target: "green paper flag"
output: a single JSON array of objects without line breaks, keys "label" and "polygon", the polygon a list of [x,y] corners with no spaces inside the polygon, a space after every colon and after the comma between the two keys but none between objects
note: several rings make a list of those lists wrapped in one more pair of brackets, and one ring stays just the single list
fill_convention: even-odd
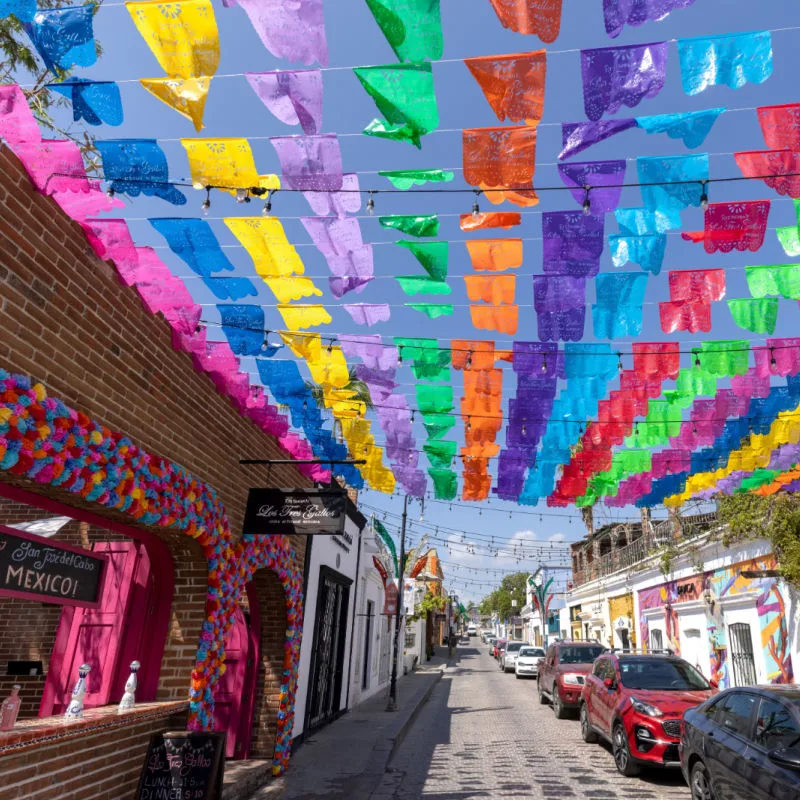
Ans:
[{"label": "green paper flag", "polygon": [[445,413],[429,413],[423,415],[423,425],[430,440],[436,440],[447,434],[456,424],[457,418],[453,415]]},{"label": "green paper flag", "polygon": [[762,486],[770,483],[781,474],[781,470],[770,470],[759,468],[750,476],[744,478],[738,489],[734,493],[745,493],[756,489]]},{"label": "green paper flag", "polygon": [[794,264],[750,266],[745,268],[746,277],[751,295],[755,298],[763,298],[769,296],[780,296],[786,299],[800,300],[800,265]]},{"label": "green paper flag", "polygon": [[396,244],[409,250],[415,257],[432,279],[442,281],[447,278],[449,254],[449,242],[445,241],[427,242],[420,242],[404,240],[399,240]]},{"label": "green paper flag", "polygon": [[433,468],[440,469],[450,469],[457,449],[457,442],[453,441],[436,441],[426,443],[423,448]]},{"label": "green paper flag", "polygon": [[457,477],[455,473],[448,469],[429,469],[428,473],[432,479],[434,484],[434,493],[435,499],[448,501],[455,498],[457,490]]},{"label": "green paper flag", "polygon": [[735,375],[744,375],[748,369],[750,346],[748,340],[717,340],[702,343],[699,352],[700,366],[706,371],[717,377],[731,377]]},{"label": "green paper flag", "polygon": [[411,170],[379,171],[377,175],[387,178],[395,188],[404,191],[418,185],[423,185],[429,182],[451,182],[454,178],[454,172],[435,169],[430,169],[426,170]]},{"label": "green paper flag", "polygon": [[393,557],[395,568],[395,575],[399,573],[398,566],[398,558],[394,542],[383,524],[378,519],[373,519],[373,526],[376,532],[382,539],[389,550]]},{"label": "green paper flag", "polygon": [[427,294],[446,295],[451,293],[452,289],[446,282],[435,280],[429,277],[421,276],[397,276],[396,279],[404,293],[409,296],[414,296],[420,294]]},{"label": "green paper flag", "polygon": [[645,423],[638,425],[638,434],[636,430],[626,441],[626,447],[631,448],[651,448],[667,442],[672,437],[679,433],[681,424],[681,415],[674,405],[666,400],[649,400],[648,413]]},{"label": "green paper flag", "polygon": [[439,220],[437,215],[416,216],[412,215],[396,215],[392,216],[383,216],[379,217],[379,221],[382,227],[388,229],[395,229],[405,234],[417,237],[434,237],[438,234],[440,225]]},{"label": "green paper flag", "polygon": [[734,321],[738,326],[755,333],[765,333],[770,334],[774,333],[777,319],[778,307],[778,298],[763,298],[761,299],[731,299],[727,301]]},{"label": "green paper flag", "polygon": [[425,314],[431,319],[435,319],[442,316],[452,316],[454,312],[453,305],[448,304],[407,303],[406,306],[414,310]]},{"label": "green paper flag", "polygon": [[435,413],[433,414],[447,413],[453,411],[453,387],[448,385],[444,386],[436,385],[432,386],[421,384],[416,387],[418,409],[423,414]]},{"label": "green paper flag", "polygon": [[362,131],[366,135],[408,142],[421,149],[421,137],[438,127],[439,121],[432,72],[430,63],[405,64],[353,68],[355,74],[386,120],[374,120]]},{"label": "green paper flag", "polygon": [[676,390],[673,404],[681,408],[689,407],[696,396],[713,396],[716,392],[718,379],[701,367],[694,367],[681,370],[676,381]]},{"label": "green paper flag", "polygon": [[796,225],[778,228],[777,233],[778,239],[787,255],[791,257],[800,256],[800,199],[794,199],[795,214],[797,220]]},{"label": "green paper flag", "polygon": [[399,60],[404,61],[440,60],[443,52],[443,41],[440,8],[440,0],[366,0],[368,6],[378,24]]},{"label": "green paper flag", "polygon": [[430,338],[413,338],[395,337],[394,342],[399,349],[400,360],[412,362],[412,372],[417,380],[436,381],[445,381],[450,379],[451,350],[438,347],[438,340]]}]

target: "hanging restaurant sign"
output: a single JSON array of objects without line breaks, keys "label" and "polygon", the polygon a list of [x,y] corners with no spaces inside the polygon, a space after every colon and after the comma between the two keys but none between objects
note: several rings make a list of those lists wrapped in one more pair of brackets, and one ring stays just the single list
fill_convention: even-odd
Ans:
[{"label": "hanging restaurant sign", "polygon": [[100,600],[106,557],[99,554],[61,543],[54,543],[35,535],[0,526],[0,595],[70,606],[97,607]]},{"label": "hanging restaurant sign", "polygon": [[244,521],[244,533],[252,534],[317,535],[343,535],[347,496],[344,491],[336,489],[293,490],[268,488],[252,488],[249,492]]}]

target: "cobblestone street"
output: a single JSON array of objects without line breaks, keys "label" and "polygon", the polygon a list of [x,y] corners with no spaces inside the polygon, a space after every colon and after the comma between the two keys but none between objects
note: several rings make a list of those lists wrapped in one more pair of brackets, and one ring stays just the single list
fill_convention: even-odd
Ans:
[{"label": "cobblestone street", "polygon": [[395,754],[373,800],[424,798],[428,800],[468,800],[472,798],[543,798],[609,800],[686,800],[691,796],[679,772],[649,771],[640,778],[625,778],[616,771],[609,747],[582,742],[577,719],[556,720],[550,706],[538,705],[535,680],[517,680],[513,674],[503,674],[480,640],[473,639],[471,643],[460,647],[457,666],[448,669]]}]

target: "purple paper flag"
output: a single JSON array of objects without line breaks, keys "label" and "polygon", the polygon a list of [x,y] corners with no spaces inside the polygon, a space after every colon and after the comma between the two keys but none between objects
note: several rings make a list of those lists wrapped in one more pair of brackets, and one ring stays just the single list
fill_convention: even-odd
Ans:
[{"label": "purple paper flag", "polygon": [[662,90],[665,82],[668,46],[666,42],[581,50],[581,65],[585,113],[590,120],[597,121],[605,114],[616,114],[623,105],[632,108],[638,105],[644,97],[653,98]]},{"label": "purple paper flag", "polygon": [[[625,176],[626,160],[575,162],[559,164],[558,170],[562,180],[566,186],[571,187],[571,194],[581,206],[587,201],[592,212],[610,212],[618,207]],[[588,194],[585,187],[592,187]]]},{"label": "purple paper flag", "polygon": [[560,211],[542,213],[543,253],[543,271],[548,274],[568,274],[589,277],[596,275],[599,270],[599,262],[604,246],[604,214],[585,214],[581,211]]},{"label": "purple paper flag", "polygon": [[313,136],[274,137],[270,140],[281,162],[282,178],[288,188],[304,191],[331,192],[343,189],[342,161],[338,140],[334,133]]},{"label": "purple paper flag", "polygon": [[595,122],[562,123],[562,150],[558,156],[558,160],[564,160],[580,153],[597,143],[631,128],[637,127],[637,122],[633,117],[613,120],[603,120]]},{"label": "purple paper flag", "polygon": [[604,22],[606,31],[610,37],[615,38],[620,34],[626,24],[633,27],[637,27],[649,21],[658,21],[663,19],[673,10],[686,8],[693,4],[696,0],[603,0]]},{"label": "purple paper flag", "polygon": [[342,334],[337,338],[347,359],[359,358],[371,369],[383,371],[396,371],[399,361],[399,355],[396,347],[392,345],[383,345],[381,336],[377,334],[368,335],[362,334]]},{"label": "purple paper flag", "polygon": [[585,307],[586,278],[569,274],[565,275],[537,275],[533,277],[534,297],[534,307],[537,313],[543,313],[579,309]]},{"label": "purple paper flag", "polygon": [[361,198],[358,177],[356,173],[347,173],[342,176],[341,191],[324,193],[310,191],[304,192],[304,196],[314,213],[319,216],[333,215],[342,217],[349,213],[357,213],[361,207]]},{"label": "purple paper flag", "polygon": [[259,73],[244,73],[249,84],[270,112],[280,121],[288,125],[300,125],[305,134],[315,135],[321,130],[323,88],[322,75],[321,70],[294,70]]},{"label": "purple paper flag", "polygon": [[374,276],[368,276],[364,277],[358,276],[347,276],[345,277],[339,277],[329,278],[329,284],[332,294],[338,299],[352,291],[359,295],[369,283],[374,280]]},{"label": "purple paper flag", "polygon": [[543,341],[580,341],[583,336],[585,321],[585,308],[561,312],[542,313],[537,315],[538,331],[539,338]]},{"label": "purple paper flag", "polygon": [[346,304],[342,306],[348,313],[356,324],[371,326],[380,322],[384,322],[390,320],[390,306],[387,304]]},{"label": "purple paper flag", "polygon": [[322,0],[223,0],[224,5],[230,7],[237,2],[247,15],[265,47],[276,57],[309,65],[316,62],[324,66],[328,64],[328,50],[326,40]]},{"label": "purple paper flag", "polygon": [[394,370],[385,371],[373,369],[362,363],[356,366],[356,374],[358,379],[369,385],[371,398],[379,409],[387,404],[391,405],[389,399],[397,385],[393,379],[394,374]]}]

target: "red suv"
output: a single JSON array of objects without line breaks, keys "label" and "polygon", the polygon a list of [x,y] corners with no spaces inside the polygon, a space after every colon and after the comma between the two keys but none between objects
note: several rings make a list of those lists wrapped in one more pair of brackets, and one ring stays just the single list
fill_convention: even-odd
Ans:
[{"label": "red suv", "polygon": [[494,644],[493,650],[492,654],[494,658],[499,659],[501,653],[505,647],[507,643],[507,639],[497,639]]},{"label": "red suv", "polygon": [[607,650],[600,643],[586,641],[563,641],[552,644],[548,649],[544,661],[540,664],[537,680],[539,702],[544,705],[549,699],[552,704],[555,715],[558,719],[564,719],[570,711],[579,707],[585,677],[591,671],[594,660]]},{"label": "red suv", "polygon": [[715,685],[708,682],[692,665],[669,652],[638,654],[628,651],[608,653],[598,658],[583,688],[580,710],[581,731],[584,742],[596,742],[600,736],[610,741],[617,769],[625,776],[635,776],[643,766],[680,767],[678,745],[680,741],[681,719],[685,711],[700,704],[717,691]]}]

